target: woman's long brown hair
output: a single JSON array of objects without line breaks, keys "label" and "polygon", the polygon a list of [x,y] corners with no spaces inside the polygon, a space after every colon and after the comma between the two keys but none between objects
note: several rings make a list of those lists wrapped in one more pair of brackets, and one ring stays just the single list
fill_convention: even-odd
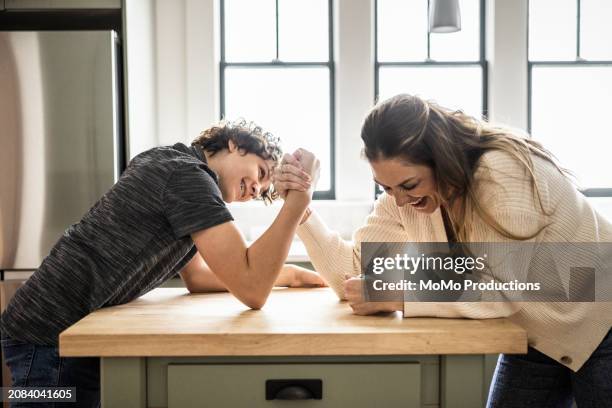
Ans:
[{"label": "woman's long brown hair", "polygon": [[370,162],[385,159],[400,159],[412,164],[426,165],[432,168],[441,198],[451,209],[459,199],[460,214],[449,214],[456,237],[461,242],[467,242],[469,233],[466,215],[472,212],[479,216],[492,228],[505,237],[516,240],[525,240],[537,236],[547,225],[527,236],[516,235],[503,226],[487,212],[477,193],[475,174],[483,153],[493,150],[500,150],[508,153],[523,165],[531,180],[531,187],[543,213],[547,215],[537,184],[533,161],[534,155],[550,162],[562,173],[567,173],[556,162],[553,155],[539,143],[507,128],[494,126],[484,121],[476,119],[460,111],[450,110],[416,96],[405,94],[400,94],[378,104],[370,111],[362,126],[361,137],[365,145],[363,153]]}]

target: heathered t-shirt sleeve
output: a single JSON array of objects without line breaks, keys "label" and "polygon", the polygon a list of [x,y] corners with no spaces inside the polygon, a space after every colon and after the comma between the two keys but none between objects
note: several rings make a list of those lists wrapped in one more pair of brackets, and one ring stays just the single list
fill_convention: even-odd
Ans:
[{"label": "heathered t-shirt sleeve", "polygon": [[221,192],[211,175],[207,172],[206,165],[188,162],[182,163],[174,169],[168,181],[162,197],[164,213],[177,239],[185,237],[200,230],[208,228],[234,220],[222,199]]}]

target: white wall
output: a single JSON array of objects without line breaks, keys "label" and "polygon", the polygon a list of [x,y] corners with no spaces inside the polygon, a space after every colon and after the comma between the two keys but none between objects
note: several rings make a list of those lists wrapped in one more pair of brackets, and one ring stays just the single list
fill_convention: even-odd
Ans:
[{"label": "white wall", "polygon": [[155,24],[156,40],[155,44],[156,80],[156,120],[159,144],[164,145],[187,141],[186,126],[187,113],[186,88],[187,84],[186,77],[186,26],[185,1],[154,0],[155,12]]},{"label": "white wall", "polygon": [[528,97],[527,86],[527,18],[528,0],[487,0],[486,6],[487,14],[487,58],[489,66],[489,85],[488,89],[489,103],[489,116],[490,120],[526,130],[528,125],[527,114]]},{"label": "white wall", "polygon": [[216,34],[218,22],[217,13],[217,2],[213,0],[155,0],[156,60],[157,118],[158,135],[160,144],[171,144],[179,141],[188,143],[202,131],[216,121],[219,116],[218,102],[219,98],[218,56]]},{"label": "white wall", "polygon": [[335,53],[336,95],[336,198],[341,201],[371,200],[373,196],[374,184],[369,166],[366,161],[360,158],[361,147],[360,130],[362,121],[373,104],[374,98],[374,39],[372,35],[374,28],[374,2],[370,0],[335,0],[334,5],[335,27],[336,31],[334,49]]},{"label": "white wall", "polygon": [[124,67],[126,82],[125,97],[126,107],[128,154],[130,158],[141,152],[159,144],[156,119],[156,73],[155,49],[156,40],[155,17],[155,5],[153,0],[124,0],[122,4],[123,10],[125,32],[124,37]]}]

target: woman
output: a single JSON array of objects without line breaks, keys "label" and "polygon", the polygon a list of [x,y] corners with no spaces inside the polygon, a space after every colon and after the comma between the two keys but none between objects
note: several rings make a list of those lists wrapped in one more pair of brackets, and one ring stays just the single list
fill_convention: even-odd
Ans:
[{"label": "woman", "polygon": [[[336,233],[328,229],[315,212],[308,211],[297,229],[315,268],[327,281],[341,299],[347,299],[356,314],[402,311],[405,317],[419,316],[489,318],[507,316],[527,330],[529,342],[528,355],[501,355],[489,395],[489,407],[569,407],[573,396],[580,406],[608,406],[612,400],[612,339],[610,333],[612,310],[607,303],[472,303],[364,302],[362,295],[362,279],[344,277],[360,275],[361,242],[612,242],[612,225],[594,210],[555,163],[550,153],[535,141],[410,95],[398,95],[375,106],[366,118],[362,128],[363,152],[371,167],[375,181],[386,191],[379,198],[365,224],[354,233],[353,242],[346,242]],[[282,166],[275,185],[282,195],[287,188],[285,182],[299,179],[292,168],[300,161],[292,157]]]},{"label": "woman", "polygon": [[[225,203],[255,199],[272,200],[277,195],[270,189],[272,172],[280,160],[279,141],[252,124],[238,122],[220,124],[205,131],[188,146],[181,143],[151,149],[133,158],[119,180],[84,216],[81,221],[67,229],[35,273],[15,294],[2,316],[2,350],[15,387],[76,387],[76,403],[68,406],[99,407],[99,358],[60,358],[58,354],[58,337],[61,332],[88,314],[100,308],[126,303],[161,285],[179,273],[190,292],[228,290],[248,307],[261,309],[275,283],[282,286],[324,285],[319,276],[299,268],[283,265],[297,226],[311,199],[312,189],[305,173],[300,173],[305,179],[294,185],[273,224],[249,248],[241,236]],[[303,164],[311,173],[318,168],[318,162],[310,152],[300,151],[305,158]],[[12,402],[13,407],[30,405]]]}]

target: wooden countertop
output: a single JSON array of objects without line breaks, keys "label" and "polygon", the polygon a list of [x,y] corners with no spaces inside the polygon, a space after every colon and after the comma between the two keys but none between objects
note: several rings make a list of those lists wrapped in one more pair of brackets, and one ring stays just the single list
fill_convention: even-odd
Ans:
[{"label": "wooden countertop", "polygon": [[355,316],[346,302],[340,302],[329,288],[311,289],[275,289],[262,310],[257,311],[248,309],[228,293],[190,294],[184,289],[164,289],[155,290],[128,304],[99,310],[89,315],[60,334],[60,355],[65,356],[283,356],[461,354],[525,353],[527,349],[527,336],[523,329],[506,319],[477,320],[429,318],[404,318],[398,313],[379,316]]}]

